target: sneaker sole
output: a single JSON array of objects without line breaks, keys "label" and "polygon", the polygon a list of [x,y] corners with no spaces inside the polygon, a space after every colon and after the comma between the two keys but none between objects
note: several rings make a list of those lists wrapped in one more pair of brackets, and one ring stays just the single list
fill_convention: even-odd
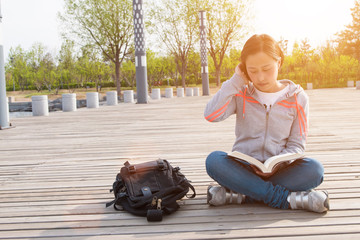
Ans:
[{"label": "sneaker sole", "polygon": [[212,200],[212,198],[209,193],[210,188],[214,186],[208,186],[207,191],[207,204],[212,205],[208,203]]},{"label": "sneaker sole", "polygon": [[327,191],[323,191],[326,195],[327,197],[324,202],[324,207],[327,208],[327,211],[330,210],[329,197],[329,195]]}]

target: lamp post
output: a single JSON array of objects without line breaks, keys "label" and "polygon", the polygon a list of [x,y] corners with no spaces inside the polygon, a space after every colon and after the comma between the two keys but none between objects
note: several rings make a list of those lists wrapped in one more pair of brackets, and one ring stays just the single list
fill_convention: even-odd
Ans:
[{"label": "lamp post", "polygon": [[200,49],[201,58],[201,70],[202,84],[203,96],[208,95],[210,95],[209,85],[208,66],[207,54],[206,39],[206,12],[204,11],[199,11],[200,27],[200,44],[201,50]]},{"label": "lamp post", "polygon": [[137,92],[137,103],[148,103],[148,96],[147,73],[146,55],[145,42],[144,26],[143,13],[143,0],[133,0],[133,7],[134,29],[135,51],[136,80]]},{"label": "lamp post", "polygon": [[0,129],[4,129],[9,128],[9,114],[7,102],[6,92],[5,73],[4,52],[3,45],[2,24],[1,5],[1,1],[0,4]]}]

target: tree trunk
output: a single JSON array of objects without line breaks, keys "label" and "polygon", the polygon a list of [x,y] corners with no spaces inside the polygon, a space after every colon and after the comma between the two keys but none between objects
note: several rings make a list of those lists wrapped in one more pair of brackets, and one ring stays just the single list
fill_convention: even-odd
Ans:
[{"label": "tree trunk", "polygon": [[220,66],[216,68],[216,85],[219,86],[220,86],[221,79],[220,81],[221,71]]},{"label": "tree trunk", "polygon": [[117,92],[118,96],[121,96],[121,89],[120,74],[120,69],[121,63],[120,65],[119,59],[116,59],[115,66],[115,76],[116,80]]},{"label": "tree trunk", "polygon": [[181,73],[182,81],[182,86],[185,90],[186,86],[186,71],[187,65],[186,60],[183,60],[182,65]]},{"label": "tree trunk", "polygon": [[186,80],[185,82],[186,74],[184,70],[183,70],[181,74],[182,82],[182,86],[185,90],[186,86],[185,87]]}]

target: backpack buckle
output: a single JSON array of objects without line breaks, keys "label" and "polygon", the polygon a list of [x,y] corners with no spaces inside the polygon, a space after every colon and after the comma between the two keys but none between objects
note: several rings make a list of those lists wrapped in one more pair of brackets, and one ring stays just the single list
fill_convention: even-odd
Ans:
[{"label": "backpack buckle", "polygon": [[162,200],[157,198],[155,195],[152,200],[151,206],[154,207],[156,207],[156,209],[148,209],[147,214],[147,219],[149,222],[154,221],[162,221],[163,215],[163,211],[161,209],[161,204]]},{"label": "backpack buckle", "polygon": [[128,171],[131,173],[135,173],[136,171],[136,167],[134,165],[130,165],[129,167],[128,165]]},{"label": "backpack buckle", "polygon": [[160,170],[164,170],[165,168],[165,164],[163,160],[162,159],[158,159],[157,161],[158,167]]}]

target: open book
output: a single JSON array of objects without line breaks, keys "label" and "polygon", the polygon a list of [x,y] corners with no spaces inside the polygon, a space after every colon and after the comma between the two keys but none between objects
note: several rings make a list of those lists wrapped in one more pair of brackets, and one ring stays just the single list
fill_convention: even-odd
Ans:
[{"label": "open book", "polygon": [[302,158],[306,154],[302,153],[288,153],[274,156],[269,158],[263,163],[260,161],[246,154],[236,151],[230,153],[227,155],[241,160],[249,163],[256,166],[256,167],[264,173],[271,173],[275,166],[279,163],[285,162]]}]

